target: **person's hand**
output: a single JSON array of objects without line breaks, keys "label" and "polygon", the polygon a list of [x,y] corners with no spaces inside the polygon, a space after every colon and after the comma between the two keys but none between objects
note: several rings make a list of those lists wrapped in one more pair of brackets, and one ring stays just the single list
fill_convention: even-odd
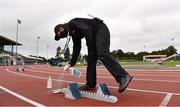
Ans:
[{"label": "person's hand", "polygon": [[71,71],[70,70],[71,65],[69,64],[68,64],[64,66],[64,71],[69,72],[67,71]]}]

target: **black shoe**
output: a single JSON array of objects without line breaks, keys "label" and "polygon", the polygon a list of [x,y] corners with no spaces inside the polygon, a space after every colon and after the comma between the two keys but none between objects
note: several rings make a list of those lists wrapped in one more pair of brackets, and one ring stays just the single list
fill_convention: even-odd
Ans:
[{"label": "black shoe", "polygon": [[89,87],[86,83],[85,85],[80,86],[79,89],[84,91],[91,90],[95,90],[97,88],[93,87]]},{"label": "black shoe", "polygon": [[119,84],[119,91],[121,94],[124,90],[125,92],[125,90],[131,81],[133,77],[134,76],[132,76],[128,74],[126,77],[127,78],[122,78]]}]

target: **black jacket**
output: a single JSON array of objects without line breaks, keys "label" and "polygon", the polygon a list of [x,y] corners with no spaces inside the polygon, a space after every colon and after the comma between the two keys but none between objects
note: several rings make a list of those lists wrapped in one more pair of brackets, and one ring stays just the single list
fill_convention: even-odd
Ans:
[{"label": "black jacket", "polygon": [[70,32],[70,36],[72,36],[73,44],[73,50],[72,57],[69,63],[72,67],[73,66],[76,64],[77,60],[78,57],[81,49],[81,39],[85,37],[86,41],[86,44],[88,48],[88,54],[92,51],[96,50],[95,49],[95,40],[93,39],[95,39],[94,35],[95,37],[97,30],[98,32],[98,24],[103,23],[103,21],[96,18],[92,19],[78,18],[74,18],[76,19],[72,19],[68,24]]}]

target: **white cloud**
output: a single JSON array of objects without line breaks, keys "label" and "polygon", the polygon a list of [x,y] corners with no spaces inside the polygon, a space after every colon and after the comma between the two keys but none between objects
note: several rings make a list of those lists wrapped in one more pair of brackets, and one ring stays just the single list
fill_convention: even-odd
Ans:
[{"label": "white cloud", "polygon": [[[0,34],[7,37],[15,40],[16,30],[16,19],[18,18],[22,20],[22,24],[19,27],[19,41],[24,45],[19,48],[19,52],[26,55],[32,54],[36,55],[36,40],[37,36],[41,37],[39,41],[39,55],[46,56],[46,45],[49,44],[49,55],[54,56],[57,47],[59,46],[63,47],[66,40],[62,40],[58,42],[54,41],[54,34],[53,30],[55,25],[61,23],[67,22],[75,17],[82,17],[91,18],[86,14],[91,14],[99,17],[103,19],[108,26],[110,30],[111,36],[111,50],[117,49],[121,49],[124,51],[133,51],[135,52],[142,51],[144,45],[146,45],[146,50],[149,51],[161,49],[166,47],[172,44],[171,38],[175,38],[175,45],[178,50],[180,50],[180,45],[178,41],[180,41],[180,0],[112,0],[60,0],[0,0]],[[86,53],[87,49],[86,50],[85,40],[83,40],[83,44],[82,53]],[[72,52],[72,42],[70,46]]]}]

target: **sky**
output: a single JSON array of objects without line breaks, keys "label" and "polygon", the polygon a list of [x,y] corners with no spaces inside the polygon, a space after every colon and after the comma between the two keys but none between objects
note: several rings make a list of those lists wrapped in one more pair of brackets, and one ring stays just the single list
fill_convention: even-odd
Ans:
[{"label": "sky", "polygon": [[[92,18],[88,14],[101,18],[108,27],[110,31],[111,36],[111,40],[110,51],[114,50],[121,49],[125,52],[136,52],[144,51],[151,52],[151,51],[164,49],[173,44],[180,54],[180,0],[0,0],[0,35],[4,36],[13,40],[16,40],[17,19],[21,19],[22,23],[18,25],[18,42],[24,45],[18,47],[18,52],[26,56],[31,55],[37,55],[37,39],[38,35],[40,38],[38,41],[38,55],[46,57],[54,57],[56,53],[56,49],[59,45],[63,49],[66,40],[54,41],[54,27],[58,24],[67,22],[74,18],[78,17],[87,18]],[[83,38],[81,53],[86,55],[87,49],[85,43],[87,42]],[[73,45],[71,40],[71,42],[69,46],[71,53]],[[47,49],[47,44],[49,46]],[[173,42],[172,37],[174,40]]]}]

